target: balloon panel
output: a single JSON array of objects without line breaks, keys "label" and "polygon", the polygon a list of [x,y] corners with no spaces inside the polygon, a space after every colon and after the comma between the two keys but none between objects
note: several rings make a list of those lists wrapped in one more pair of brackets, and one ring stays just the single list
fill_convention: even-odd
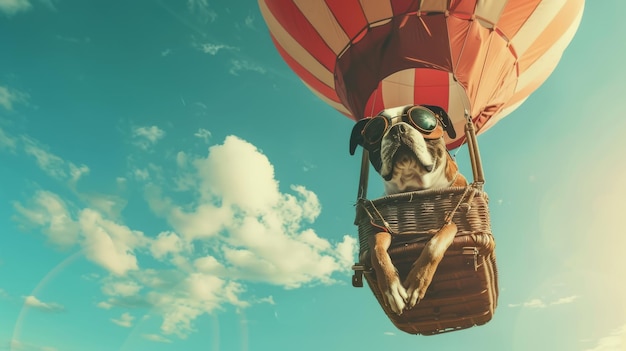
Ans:
[{"label": "balloon panel", "polygon": [[[480,133],[511,112],[548,78],[576,31],[582,15],[585,0],[501,0],[497,1],[455,0],[432,0],[410,1],[386,0],[373,1],[351,0],[259,0],[260,8],[279,53],[293,70],[316,95],[345,115],[356,120],[375,114],[385,108],[411,104],[428,104],[440,106],[447,110],[456,127],[462,127],[466,110]],[[458,133],[457,140],[447,140],[449,148],[459,146],[464,133]]]}]

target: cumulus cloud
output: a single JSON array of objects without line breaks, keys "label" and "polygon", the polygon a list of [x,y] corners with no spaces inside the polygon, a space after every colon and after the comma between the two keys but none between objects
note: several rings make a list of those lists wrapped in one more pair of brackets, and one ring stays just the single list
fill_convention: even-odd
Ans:
[{"label": "cumulus cloud", "polygon": [[47,312],[59,312],[64,310],[63,306],[59,304],[54,302],[50,303],[43,302],[34,296],[30,295],[24,298],[24,305],[40,310]]},{"label": "cumulus cloud", "polygon": [[141,232],[132,230],[126,226],[118,224],[110,220],[103,218],[101,214],[90,209],[84,209],[80,214],[78,222],[80,226],[82,238],[81,243],[86,257],[100,266],[117,275],[125,275],[128,271],[139,269],[135,252],[136,248],[147,246],[147,241]]},{"label": "cumulus cloud", "polygon": [[163,232],[158,235],[156,239],[152,241],[150,249],[152,254],[154,258],[158,259],[162,259],[167,256],[170,255],[174,256],[178,255],[184,251],[189,251],[190,249],[189,244],[183,241],[176,233],[170,232]]},{"label": "cumulus cloud", "polygon": [[[28,101],[29,95],[25,93],[18,90],[12,89],[8,87],[0,85],[0,104],[5,110],[12,111],[16,104],[26,104]],[[27,0],[0,0],[0,11],[4,12],[10,15],[20,11],[20,4],[26,4],[30,5]],[[17,10],[11,14],[9,8]],[[26,8],[23,5],[22,8]]]},{"label": "cumulus cloud", "polygon": [[80,211],[74,217],[70,211],[66,203],[56,194],[47,191],[39,190],[33,198],[31,205],[27,207],[19,203],[15,203],[14,207],[20,216],[17,219],[23,222],[42,227],[44,233],[52,243],[65,247],[69,247],[76,244],[80,245],[88,259],[106,269],[110,272],[119,275],[124,275],[127,271],[138,269],[137,260],[135,254],[135,249],[146,246],[148,242],[141,232],[134,231],[123,225],[118,224],[108,219],[104,218],[100,212],[87,208]]},{"label": "cumulus cloud", "polygon": [[132,327],[132,323],[135,318],[135,317],[126,312],[125,312],[118,318],[112,318],[111,321],[119,326],[128,328]]},{"label": "cumulus cloud", "polygon": [[[341,242],[334,244],[319,236],[310,228],[305,228],[304,224],[313,222],[322,210],[316,195],[302,186],[291,186],[292,193],[282,193],[276,180],[273,167],[265,155],[249,143],[231,135],[221,144],[210,147],[207,158],[199,158],[194,161],[197,184],[192,189],[197,189],[195,206],[179,205],[163,195],[159,187],[150,187],[147,192],[149,202],[156,212],[166,217],[180,238],[170,235],[159,238],[165,246],[181,250],[180,239],[190,241],[216,238],[220,243],[214,253],[194,260],[194,266],[205,272],[227,271],[230,277],[250,281],[259,281],[294,288],[313,282],[331,283],[333,273],[349,267],[356,249],[356,240],[348,235]],[[154,252],[160,256],[169,250],[162,248]]]},{"label": "cumulus cloud", "polygon": [[626,323],[618,328],[610,332],[608,336],[603,337],[599,339],[595,347],[584,350],[587,351],[623,351],[626,347]]},{"label": "cumulus cloud", "polygon": [[156,126],[145,126],[143,127],[135,127],[132,131],[132,135],[135,140],[135,144],[142,149],[146,150],[157,143],[161,139],[165,136],[165,131]]},{"label": "cumulus cloud", "polygon": [[[251,144],[231,135],[221,144],[210,147],[208,156],[193,159],[190,155],[176,158],[178,166],[188,168],[195,183],[188,187],[194,198],[181,204],[165,194],[165,190],[153,184],[146,191],[148,201],[155,213],[166,218],[174,231],[159,234],[151,249],[153,256],[162,259],[178,255],[187,260],[186,269],[192,272],[179,286],[185,287],[186,294],[171,293],[165,296],[151,295],[151,301],[159,306],[164,306],[162,332],[166,335],[175,334],[181,337],[193,331],[192,321],[202,313],[211,311],[224,302],[237,306],[245,306],[246,302],[239,299],[245,288],[242,282],[263,282],[289,288],[296,288],[306,284],[330,284],[334,273],[348,270],[356,252],[356,240],[348,235],[335,244],[321,237],[311,228],[306,227],[320,215],[321,208],[317,195],[302,186],[291,186],[288,193],[281,192],[272,165],[266,156]],[[200,253],[190,254],[193,250],[182,243],[203,243],[209,240],[211,244]],[[192,286],[205,293],[196,295],[188,293]],[[256,301],[271,303],[265,297]]]},{"label": "cumulus cloud", "polygon": [[151,293],[149,297],[155,309],[159,310],[163,316],[161,331],[166,335],[174,334],[181,338],[185,338],[194,331],[193,322],[196,318],[205,313],[210,313],[219,308],[225,302],[238,307],[247,307],[250,303],[240,300],[239,296],[244,290],[243,286],[239,283],[223,279],[216,276],[200,273],[191,273],[176,288],[166,293],[158,292]]},{"label": "cumulus cloud", "polygon": [[124,281],[114,281],[110,279],[105,284],[102,289],[103,293],[107,295],[114,296],[123,296],[125,297],[137,295],[141,289],[141,286],[134,281],[130,280]]},{"label": "cumulus cloud", "polygon": [[[335,283],[335,273],[348,273],[356,251],[356,240],[350,236],[329,240],[319,235],[311,226],[320,214],[321,206],[315,193],[300,184],[281,190],[272,165],[268,158],[252,144],[231,135],[220,144],[211,146],[206,155],[201,156],[178,152],[173,158],[171,167],[148,167],[155,176],[144,182],[146,199],[154,214],[167,222],[167,228],[148,234],[132,229],[101,209],[76,205],[51,192],[41,190],[35,193],[30,202],[13,204],[20,219],[40,228],[51,242],[64,246],[79,246],[87,259],[107,271],[110,275],[99,280],[104,297],[96,304],[100,309],[125,308],[149,308],[161,316],[160,334],[166,339],[172,335],[183,339],[195,331],[194,322],[200,315],[213,313],[228,306],[240,309],[259,303],[275,303],[271,296],[255,296],[247,291],[247,285],[254,282],[269,284],[288,289],[309,285]],[[134,323],[130,313],[111,320],[120,326],[130,326]],[[179,175],[187,180],[184,189],[169,185],[176,184]]]},{"label": "cumulus cloud", "polygon": [[77,242],[79,235],[79,226],[72,218],[72,216],[65,201],[55,194],[47,191],[40,190],[36,193],[31,202],[30,206],[26,207],[19,203],[15,203],[14,207],[19,215],[18,219],[29,225],[35,225],[43,228],[43,232],[51,242],[64,248],[70,247]]}]

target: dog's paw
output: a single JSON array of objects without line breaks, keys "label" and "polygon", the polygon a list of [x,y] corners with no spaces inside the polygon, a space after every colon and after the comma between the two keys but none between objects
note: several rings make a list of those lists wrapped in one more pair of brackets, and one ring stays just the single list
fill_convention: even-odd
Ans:
[{"label": "dog's paw", "polygon": [[413,308],[425,295],[427,290],[430,285],[438,266],[446,251],[453,241],[457,231],[457,226],[453,223],[448,223],[441,228],[429,241],[420,255],[413,265],[403,284],[406,289],[408,297],[406,301],[406,307],[409,309]]},{"label": "dog's paw", "polygon": [[388,289],[383,290],[383,297],[387,306],[389,306],[394,313],[401,315],[406,305],[406,301],[408,296],[407,292],[400,282],[398,278],[389,283]]},{"label": "dog's paw", "polygon": [[409,273],[404,283],[406,290],[407,297],[406,302],[406,308],[409,309],[413,308],[425,295],[436,269],[434,265],[427,264],[421,266],[415,265]]}]

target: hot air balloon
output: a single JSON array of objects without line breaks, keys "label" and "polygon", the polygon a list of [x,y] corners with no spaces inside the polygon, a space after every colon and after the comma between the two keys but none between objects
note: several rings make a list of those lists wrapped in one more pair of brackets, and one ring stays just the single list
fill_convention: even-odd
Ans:
[{"label": "hot air balloon", "polygon": [[[446,208],[441,202],[448,202],[447,209],[435,222],[439,227],[446,218],[469,223],[466,231],[479,241],[470,243],[466,236],[456,248],[476,273],[474,278],[483,283],[482,287],[458,283],[465,275],[458,273],[455,287],[443,276],[438,283],[441,287],[420,303],[422,309],[398,317],[382,306],[396,327],[409,333],[430,335],[486,323],[494,312],[497,298],[497,277],[489,222],[486,195],[482,191],[483,178],[475,135],[483,133],[522,104],[551,74],[577,29],[583,13],[584,0],[259,0],[259,5],[275,46],[283,59],[313,93],[344,115],[357,121],[375,115],[383,109],[413,104],[439,106],[446,111],[456,129],[467,131],[445,139],[448,150],[467,142],[474,173],[472,189],[455,189],[434,194],[411,194],[408,206],[403,198],[366,200],[367,172],[366,151],[362,165],[357,210],[357,223],[361,241],[360,264],[367,253],[367,236],[371,230],[369,222],[391,223],[395,231],[422,232],[413,216],[406,229],[406,213],[432,200],[438,208]],[[366,274],[370,286],[381,303],[379,294]],[[416,206],[415,198],[428,197]]]}]

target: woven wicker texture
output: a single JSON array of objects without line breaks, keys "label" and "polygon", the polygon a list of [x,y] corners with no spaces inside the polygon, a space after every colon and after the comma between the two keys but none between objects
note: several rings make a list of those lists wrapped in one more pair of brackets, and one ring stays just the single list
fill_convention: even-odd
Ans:
[{"label": "woven wicker texture", "polygon": [[[399,329],[412,334],[430,335],[462,329],[487,323],[493,316],[497,303],[498,291],[495,255],[495,243],[491,232],[488,207],[488,197],[484,192],[471,188],[450,188],[446,189],[406,193],[384,197],[373,201],[362,199],[357,204],[356,224],[359,230],[360,246],[360,264],[364,265],[368,284],[389,318]],[[392,245],[388,251],[403,281],[428,240],[445,222],[446,215],[454,210],[461,203],[452,220],[458,226],[458,233],[442,260],[424,297],[418,305],[398,316],[385,305],[370,263],[367,239],[383,229],[386,223],[393,235]]]}]

